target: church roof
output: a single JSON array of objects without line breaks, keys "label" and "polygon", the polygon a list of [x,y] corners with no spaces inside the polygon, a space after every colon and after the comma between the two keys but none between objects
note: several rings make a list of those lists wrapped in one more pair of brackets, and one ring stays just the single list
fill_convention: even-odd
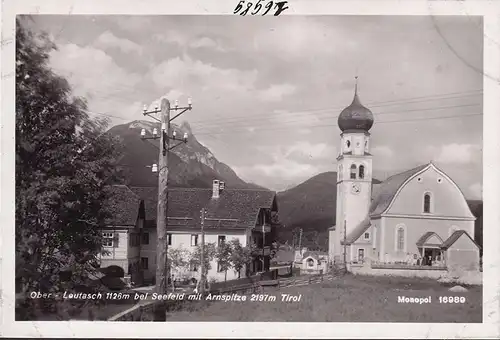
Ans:
[{"label": "church roof", "polygon": [[353,231],[348,234],[344,243],[344,240],[341,240],[341,244],[346,244],[350,244],[356,241],[371,225],[369,216],[367,216],[364,220],[357,225]]},{"label": "church roof", "polygon": [[450,247],[464,234],[469,237],[472,242],[479,248],[481,248],[480,247],[468,233],[464,230],[457,230],[446,240],[445,240],[441,246],[441,248],[446,250],[447,249]]},{"label": "church roof", "polygon": [[370,215],[373,216],[379,215],[385,211],[389,206],[400,187],[410,178],[424,169],[429,166],[429,164],[425,164],[406,171],[392,176],[387,179],[377,186],[373,196],[373,199],[370,208]]}]

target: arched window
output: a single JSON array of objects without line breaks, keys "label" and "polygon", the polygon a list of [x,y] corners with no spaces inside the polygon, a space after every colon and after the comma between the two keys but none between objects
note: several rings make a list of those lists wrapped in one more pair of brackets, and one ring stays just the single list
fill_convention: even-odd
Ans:
[{"label": "arched window", "polygon": [[397,228],[397,241],[396,250],[399,251],[404,251],[405,233],[404,227],[401,226]]},{"label": "arched window", "polygon": [[350,178],[352,179],[356,179],[357,172],[357,168],[355,164],[352,164],[350,168]]},{"label": "arched window", "polygon": [[307,263],[308,267],[313,267],[314,265],[314,260],[310,258],[307,260]]},{"label": "arched window", "polygon": [[359,178],[362,179],[364,178],[364,169],[365,171],[364,165],[360,165],[359,168]]},{"label": "arched window", "polygon": [[429,193],[425,193],[424,196],[424,201],[423,212],[426,213],[430,213],[431,211],[431,194]]}]

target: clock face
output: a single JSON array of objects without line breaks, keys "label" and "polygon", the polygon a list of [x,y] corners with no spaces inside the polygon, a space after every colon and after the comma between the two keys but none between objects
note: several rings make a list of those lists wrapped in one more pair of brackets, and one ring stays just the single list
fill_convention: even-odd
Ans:
[{"label": "clock face", "polygon": [[359,194],[361,192],[361,188],[359,184],[355,183],[356,184],[352,184],[351,190],[353,194]]}]

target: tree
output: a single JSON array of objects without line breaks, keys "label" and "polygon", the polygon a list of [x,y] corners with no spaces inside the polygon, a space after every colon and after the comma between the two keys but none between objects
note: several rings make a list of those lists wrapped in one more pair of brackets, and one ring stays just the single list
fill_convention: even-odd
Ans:
[{"label": "tree", "polygon": [[[177,248],[168,248],[167,263],[171,269],[170,273],[180,272],[188,266],[189,266],[189,251],[181,246]],[[175,291],[174,275],[172,274],[171,282],[172,286],[172,291]]]},{"label": "tree", "polygon": [[224,242],[222,242],[218,245],[217,250],[215,256],[218,262],[218,269],[219,271],[223,271],[225,274],[224,280],[226,281],[227,279],[227,272],[231,267],[232,266],[231,259],[231,255],[232,251],[230,243]]},{"label": "tree", "polygon": [[205,272],[201,274],[201,245],[196,246],[189,259],[189,262],[192,267],[197,267],[200,272],[200,278],[202,274],[206,276],[206,275],[211,268],[211,263],[214,259],[216,254],[216,248],[215,243],[205,243],[204,254],[205,254],[204,259],[205,268]]},{"label": "tree", "polygon": [[103,204],[108,198],[106,186],[119,180],[119,170],[116,166],[120,154],[119,143],[105,133],[106,121],[91,120],[86,112],[86,104],[84,100],[72,97],[71,87],[65,79],[55,74],[48,65],[50,52],[57,47],[43,34],[36,34],[26,27],[26,17],[16,20],[16,172],[15,176],[16,184],[15,240],[16,244],[16,291],[26,297],[19,300],[18,319],[33,319],[40,305],[39,300],[26,298],[30,291],[54,292],[83,289],[89,285],[89,276],[98,266],[98,256],[101,252],[102,236],[100,231],[109,215]]},{"label": "tree", "polygon": [[239,279],[241,276],[241,270],[252,261],[253,257],[252,256],[252,247],[243,247],[238,239],[234,239],[230,241],[231,251],[230,261],[233,268],[238,275]]}]

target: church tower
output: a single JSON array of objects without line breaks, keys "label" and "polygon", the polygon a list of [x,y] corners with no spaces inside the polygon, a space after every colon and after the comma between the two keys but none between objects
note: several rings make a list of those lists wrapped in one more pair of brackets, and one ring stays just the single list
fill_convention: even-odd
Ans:
[{"label": "church tower", "polygon": [[[340,153],[337,159],[338,168],[337,189],[335,238],[332,245],[335,262],[343,262],[344,247],[343,242],[351,233],[368,215],[371,202],[372,176],[372,156],[370,152],[370,135],[369,131],[373,124],[374,120],[372,112],[361,104],[358,95],[357,76],[354,94],[353,102],[342,111],[338,118],[338,125],[341,131],[340,140]],[[346,257],[349,261],[349,250]]]}]

